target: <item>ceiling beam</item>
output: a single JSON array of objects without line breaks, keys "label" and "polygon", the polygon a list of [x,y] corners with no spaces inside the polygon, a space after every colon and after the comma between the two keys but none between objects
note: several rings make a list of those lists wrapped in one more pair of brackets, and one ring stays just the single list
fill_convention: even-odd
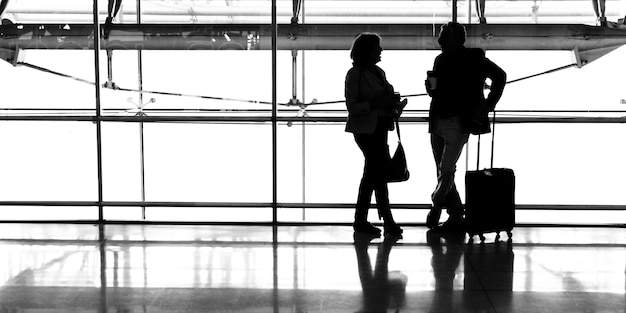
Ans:
[{"label": "ceiling beam", "polygon": [[[101,26],[102,36],[101,49],[145,50],[271,50],[271,24],[113,24]],[[626,29],[569,24],[466,24],[468,35],[466,45],[491,50],[561,50],[580,51],[620,46],[626,43]],[[382,36],[384,50],[438,50],[439,46],[436,41],[440,25],[421,24],[282,24],[278,26],[277,49],[282,50],[349,50],[354,37],[362,32],[375,32]],[[0,49],[93,49],[93,24],[14,24],[0,26]]]}]

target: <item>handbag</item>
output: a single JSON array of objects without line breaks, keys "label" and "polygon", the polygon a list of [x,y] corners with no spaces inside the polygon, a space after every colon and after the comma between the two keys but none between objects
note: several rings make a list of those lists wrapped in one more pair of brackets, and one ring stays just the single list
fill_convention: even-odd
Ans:
[{"label": "handbag", "polygon": [[389,165],[387,172],[387,182],[401,182],[406,181],[410,178],[410,173],[407,166],[406,158],[404,149],[401,142],[399,125],[397,117],[395,120],[395,124],[398,137],[398,144],[396,150],[390,160]]}]

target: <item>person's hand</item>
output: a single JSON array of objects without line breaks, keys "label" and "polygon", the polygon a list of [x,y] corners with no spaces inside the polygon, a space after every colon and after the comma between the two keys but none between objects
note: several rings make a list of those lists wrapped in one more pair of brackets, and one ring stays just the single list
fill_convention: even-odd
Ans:
[{"label": "person's hand", "polygon": [[432,96],[432,88],[430,80],[426,79],[424,82],[425,86],[425,89],[428,95],[431,96]]},{"label": "person's hand", "polygon": [[401,115],[408,102],[408,101],[406,98],[401,101],[397,103],[393,110],[393,117],[395,118],[399,118]]}]

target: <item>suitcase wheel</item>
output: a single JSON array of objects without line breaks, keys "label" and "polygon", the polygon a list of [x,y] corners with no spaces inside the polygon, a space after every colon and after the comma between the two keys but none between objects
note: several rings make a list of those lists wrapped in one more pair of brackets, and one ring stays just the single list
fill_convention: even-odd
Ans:
[{"label": "suitcase wheel", "polygon": [[484,243],[485,239],[485,235],[484,237],[483,233],[472,233],[468,232],[469,238],[468,243],[473,243],[474,241],[473,237],[477,235],[478,235],[481,243]]},{"label": "suitcase wheel", "polygon": [[[509,240],[512,239],[512,232],[511,230],[507,230],[506,232]],[[499,241],[501,239],[500,232],[497,232],[495,239],[495,241]]]}]

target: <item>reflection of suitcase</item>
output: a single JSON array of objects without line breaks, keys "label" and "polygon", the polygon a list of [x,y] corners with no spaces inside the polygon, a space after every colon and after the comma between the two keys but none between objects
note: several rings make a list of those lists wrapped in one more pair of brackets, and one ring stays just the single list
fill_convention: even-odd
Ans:
[{"label": "reflection of suitcase", "polygon": [[514,264],[515,258],[512,241],[504,242],[500,241],[498,242],[481,244],[479,245],[467,245],[464,255],[464,265],[465,273],[463,283],[463,307],[466,312],[486,312],[482,301],[476,301],[476,290],[497,291],[497,297],[493,303],[494,307],[498,312],[512,308],[513,298]]},{"label": "reflection of suitcase", "polygon": [[[493,168],[493,152],[494,142],[492,136],[491,157],[491,168],[479,170],[477,161],[477,171],[467,171],[465,179],[466,189],[465,205],[466,221],[466,228],[471,240],[474,235],[479,235],[481,241],[485,241],[484,233],[493,232],[497,232],[496,240],[499,240],[501,231],[506,231],[509,238],[511,238],[515,220],[515,177],[512,169],[504,168]],[[495,132],[495,113],[492,121],[494,121],[493,129]],[[480,135],[478,142],[479,147],[478,152],[480,155]]]}]

